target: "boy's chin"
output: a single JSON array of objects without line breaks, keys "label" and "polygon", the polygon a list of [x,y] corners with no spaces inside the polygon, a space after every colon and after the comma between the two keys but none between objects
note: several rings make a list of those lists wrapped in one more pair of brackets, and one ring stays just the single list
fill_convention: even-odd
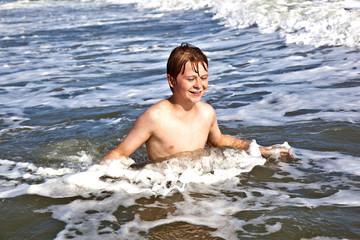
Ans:
[{"label": "boy's chin", "polygon": [[191,99],[192,102],[196,103],[200,101],[202,97],[203,96],[198,96],[196,97],[192,96]]}]

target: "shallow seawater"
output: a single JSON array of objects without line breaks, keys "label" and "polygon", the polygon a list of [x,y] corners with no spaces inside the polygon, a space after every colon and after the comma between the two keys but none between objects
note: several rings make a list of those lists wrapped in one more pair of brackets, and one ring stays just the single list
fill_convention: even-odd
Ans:
[{"label": "shallow seawater", "polygon": [[[358,148],[360,141],[360,60],[359,5],[357,1],[214,1],[57,1],[0,1],[0,239],[360,239],[360,156]],[[171,95],[166,79],[166,61],[171,50],[182,42],[189,42],[201,48],[209,58],[209,88],[203,99],[215,108],[222,133],[267,145],[289,143],[296,157],[291,162],[266,162],[257,152],[256,143],[249,154],[228,148],[208,149],[202,152],[136,168],[128,167],[147,160],[145,147],[141,147],[125,165],[115,163],[101,167],[95,163],[121,141],[139,115],[154,103]]]}]

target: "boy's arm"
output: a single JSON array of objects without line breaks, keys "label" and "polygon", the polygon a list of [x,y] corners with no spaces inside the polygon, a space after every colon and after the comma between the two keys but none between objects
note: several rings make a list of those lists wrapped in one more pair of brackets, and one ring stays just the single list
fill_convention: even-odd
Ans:
[{"label": "boy's arm", "polygon": [[136,121],[134,125],[131,129],[128,134],[118,146],[105,155],[103,159],[99,161],[99,164],[103,164],[109,161],[124,158],[122,157],[128,158],[132,154],[144,143],[150,138],[152,131],[152,125],[149,119],[149,114],[145,112],[145,113],[140,116]]},{"label": "boy's arm", "polygon": [[[259,149],[263,158],[269,158],[272,156],[277,156],[279,153],[279,160],[284,160],[293,158],[293,156],[290,150],[284,147],[276,145],[267,147],[259,145]],[[235,138],[225,135],[221,135],[220,145],[217,146],[229,146],[234,148],[238,150],[243,150],[248,151],[251,143],[251,141],[248,141]]]},{"label": "boy's arm", "polygon": [[[241,151],[242,150],[248,151],[251,143],[251,141],[248,141],[231,137],[226,135],[223,135],[219,129],[215,113],[214,111],[213,119],[213,123],[211,127],[209,135],[208,140],[209,145],[215,147],[225,146],[229,146]],[[291,154],[290,150],[284,147],[278,147],[272,146],[268,147],[260,146],[259,147],[262,157],[267,158],[271,157],[271,156],[277,152],[279,152],[280,156],[280,160],[284,160],[286,159],[293,158],[292,154]]]}]

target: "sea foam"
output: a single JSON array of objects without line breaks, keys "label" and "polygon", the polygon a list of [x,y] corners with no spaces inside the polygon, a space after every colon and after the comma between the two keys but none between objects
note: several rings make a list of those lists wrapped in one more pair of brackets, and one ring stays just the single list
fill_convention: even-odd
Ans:
[{"label": "sea foam", "polygon": [[[249,154],[243,151],[239,151],[230,148],[222,149],[208,149],[200,152],[197,159],[187,157],[187,156],[170,159],[157,163],[148,164],[141,168],[132,168],[131,165],[135,163],[132,159],[122,159],[122,161],[113,161],[105,165],[94,165],[83,171],[77,172],[73,169],[63,168],[57,169],[37,167],[31,163],[18,163],[6,160],[1,160],[1,175],[6,178],[16,180],[15,187],[11,189],[7,188],[0,193],[1,198],[13,197],[25,194],[33,194],[56,198],[60,198],[78,196],[88,197],[92,194],[101,193],[102,191],[121,192],[126,192],[132,194],[147,193],[153,195],[167,195],[174,191],[183,191],[188,184],[198,183],[209,184],[225,181],[231,179],[244,172],[249,172],[255,165],[263,165],[266,160],[260,156],[257,144],[253,142]],[[20,183],[27,179],[43,181],[41,184]]]},{"label": "sea foam", "polygon": [[[261,33],[266,33],[279,32],[280,36],[285,37],[287,44],[294,44],[321,46],[337,46],[341,45],[351,47],[360,47],[360,13],[359,15],[360,2],[351,0],[337,1],[315,1],[287,0],[283,1],[249,0],[240,1],[234,0],[228,0],[224,1],[216,0],[207,0],[203,1],[189,0],[184,1],[174,0],[153,0],[149,1],[137,0],[126,0],[119,2],[126,3],[137,3],[138,7],[143,8],[155,8],[162,11],[208,9],[214,14],[214,19],[219,19],[226,27],[242,29],[256,25]],[[115,3],[119,1],[109,1]]]}]

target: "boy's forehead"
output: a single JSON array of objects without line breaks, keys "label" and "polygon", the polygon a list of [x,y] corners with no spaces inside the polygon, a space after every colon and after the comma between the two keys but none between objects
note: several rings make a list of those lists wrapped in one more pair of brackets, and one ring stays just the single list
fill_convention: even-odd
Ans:
[{"label": "boy's forehead", "polygon": [[199,62],[195,63],[189,61],[185,64],[183,73],[186,74],[197,73],[195,74],[207,73],[207,69],[205,69],[203,65],[206,65],[206,63]]}]

